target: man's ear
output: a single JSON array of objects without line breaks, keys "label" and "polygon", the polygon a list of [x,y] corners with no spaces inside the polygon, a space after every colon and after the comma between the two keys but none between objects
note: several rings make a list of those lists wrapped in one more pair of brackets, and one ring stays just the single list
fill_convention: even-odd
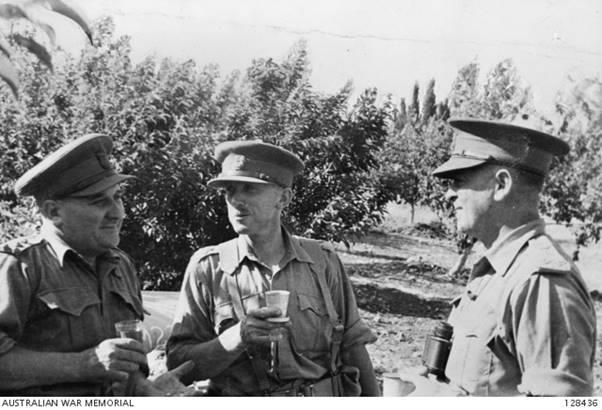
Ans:
[{"label": "man's ear", "polygon": [[494,177],[495,182],[494,195],[494,199],[497,201],[502,201],[510,195],[513,185],[515,182],[510,171],[504,168],[500,168],[502,169],[497,170]]},{"label": "man's ear", "polygon": [[61,212],[60,213],[61,207],[59,201],[51,199],[43,200],[39,207],[41,214],[47,219],[51,221],[56,225],[62,221]]},{"label": "man's ear", "polygon": [[288,188],[283,188],[281,195],[280,202],[280,208],[283,209],[287,207],[290,203],[292,201],[293,193],[291,187],[286,187]]}]

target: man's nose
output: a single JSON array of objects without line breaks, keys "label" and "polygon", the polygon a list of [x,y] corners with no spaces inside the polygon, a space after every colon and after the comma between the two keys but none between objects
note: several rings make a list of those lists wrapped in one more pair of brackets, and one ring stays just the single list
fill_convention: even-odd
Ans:
[{"label": "man's nose", "polygon": [[445,197],[446,201],[451,202],[455,201],[456,197],[457,199],[457,194],[453,189],[449,188],[448,189],[445,194]]},{"label": "man's nose", "polygon": [[117,200],[113,200],[113,204],[110,211],[109,215],[111,218],[120,219],[124,219],[125,217],[125,209],[123,203],[121,199]]}]

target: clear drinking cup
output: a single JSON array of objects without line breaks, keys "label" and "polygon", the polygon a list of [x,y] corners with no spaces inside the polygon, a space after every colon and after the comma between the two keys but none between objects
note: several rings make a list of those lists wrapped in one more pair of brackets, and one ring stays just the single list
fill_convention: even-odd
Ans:
[{"label": "clear drinking cup", "polygon": [[290,292],[285,290],[272,290],[265,292],[265,302],[267,307],[272,307],[274,306],[279,308],[281,312],[281,316],[277,317],[268,318],[267,320],[273,322],[287,322],[289,319],[287,315],[288,305],[290,294]]}]

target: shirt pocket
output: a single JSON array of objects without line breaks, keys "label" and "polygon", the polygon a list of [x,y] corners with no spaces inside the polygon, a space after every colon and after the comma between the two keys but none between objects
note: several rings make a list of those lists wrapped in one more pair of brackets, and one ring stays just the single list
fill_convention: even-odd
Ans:
[{"label": "shirt pocket", "polygon": [[298,315],[290,315],[293,322],[293,333],[295,338],[296,346],[302,351],[322,352],[330,350],[330,342],[332,334],[332,330],[325,304],[321,296],[302,293],[297,293],[297,299]]},{"label": "shirt pocket", "polygon": [[50,289],[36,296],[47,312],[30,323],[27,330],[30,336],[24,335],[25,345],[31,340],[32,346],[47,351],[53,350],[60,351],[78,350],[86,345],[90,333],[94,334],[97,332],[88,332],[90,327],[96,328],[102,324],[87,319],[91,316],[86,314],[89,308],[98,309],[101,300],[93,289],[77,287],[73,288]]},{"label": "shirt pocket", "polygon": [[497,325],[496,309],[488,303],[484,306],[474,306],[474,313],[478,312],[478,318],[473,315],[467,315],[471,322],[462,322],[457,316],[454,324],[457,331],[453,341],[452,352],[448,366],[447,376],[457,382],[459,378],[461,386],[474,395],[487,395],[489,390],[489,381],[493,370],[494,354],[490,347],[492,340],[496,337]]},{"label": "shirt pocket", "polygon": [[65,288],[61,289],[53,289],[37,296],[38,298],[43,301],[48,308],[52,310],[56,309],[74,316],[80,316],[84,309],[91,305],[100,303],[98,296],[92,289],[86,288]]}]

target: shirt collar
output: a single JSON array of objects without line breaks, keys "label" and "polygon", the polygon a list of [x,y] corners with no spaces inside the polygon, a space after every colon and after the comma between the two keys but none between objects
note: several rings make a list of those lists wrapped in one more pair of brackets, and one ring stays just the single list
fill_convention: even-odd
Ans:
[{"label": "shirt collar", "polygon": [[[53,251],[62,269],[64,265],[65,255],[70,251],[82,259],[84,259],[81,255],[66,243],[59,234],[57,228],[50,223],[44,222],[42,225],[40,232],[40,236],[47,242]],[[99,256],[102,258],[116,263],[119,259],[119,254],[113,250],[110,250]]]},{"label": "shirt collar", "polygon": [[[225,253],[227,257],[222,257],[220,264],[223,271],[229,274],[233,274],[242,263],[246,259],[259,263],[261,263],[255,253],[251,245],[243,238],[240,235],[236,240],[232,242],[232,246],[229,251]],[[282,260],[282,265],[285,266],[291,261],[296,259],[301,262],[314,263],[311,257],[300,244],[298,239],[293,236],[282,226],[282,231],[286,252]]]},{"label": "shirt collar", "polygon": [[527,242],[534,237],[544,233],[545,231],[545,223],[543,219],[536,219],[517,228],[495,241],[491,247],[484,255],[488,260],[496,272],[505,275],[508,269],[517,256],[520,251]]},{"label": "shirt collar", "polygon": [[76,253],[70,246],[66,244],[62,238],[58,235],[57,228],[53,225],[45,222],[42,226],[40,234],[43,239],[49,244],[55,255],[61,267],[63,267],[64,263],[65,254],[69,251]]}]

